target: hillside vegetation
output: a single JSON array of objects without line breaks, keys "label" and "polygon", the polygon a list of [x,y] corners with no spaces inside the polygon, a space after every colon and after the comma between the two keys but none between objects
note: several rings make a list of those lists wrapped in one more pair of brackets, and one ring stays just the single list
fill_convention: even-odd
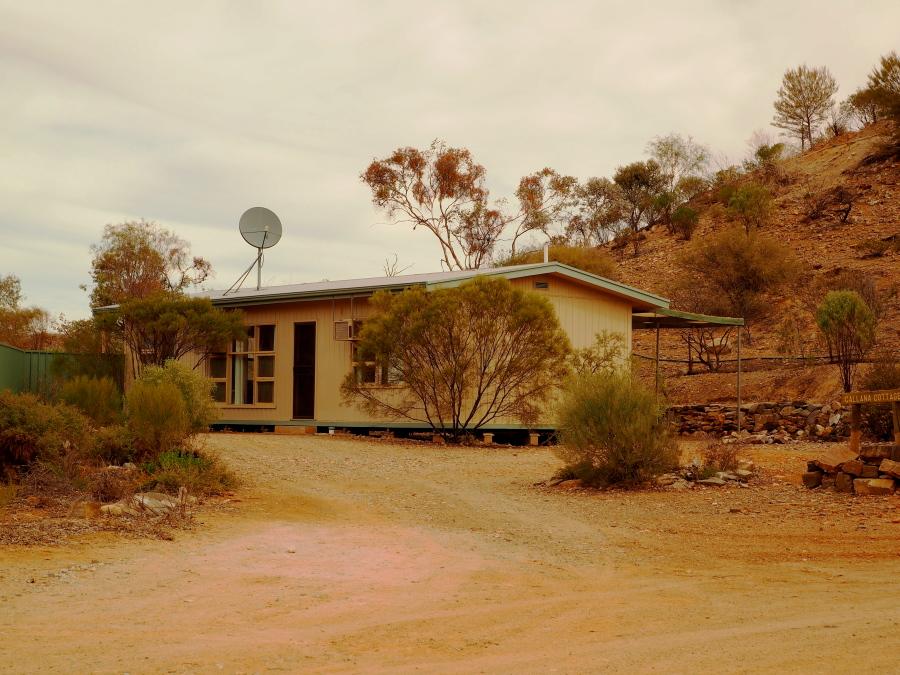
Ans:
[{"label": "hillside vegetation", "polygon": [[[795,254],[793,282],[765,296],[767,310],[750,328],[750,341],[744,339],[743,357],[811,357],[828,355],[815,327],[814,310],[822,291],[840,277],[872,284],[881,304],[877,340],[879,350],[900,348],[900,160],[879,154],[892,131],[889,123],[879,123],[823,141],[803,153],[776,163],[774,169],[758,169],[738,177],[737,184],[763,183],[771,194],[770,216],[759,232],[775,239]],[[812,365],[813,360],[768,360],[749,360],[745,365],[745,399],[830,398],[841,392],[837,369],[829,365]],[[639,254],[613,243],[606,246],[617,259],[620,280],[673,298],[673,281],[680,273],[678,260],[692,243],[658,225],[644,230]],[[674,403],[734,399],[734,372],[704,373],[701,366],[692,377],[685,377],[687,364],[666,363],[662,371],[667,375],[666,389]],[[716,200],[715,188],[698,195],[691,203],[700,213],[692,241],[703,240],[735,225],[735,217]],[[687,359],[687,348],[679,331],[664,331],[661,341],[662,356],[671,359]],[[654,336],[640,333],[635,335],[635,352],[652,356]],[[849,216],[842,222],[844,208],[831,197],[839,188],[853,195]],[[733,346],[722,357],[729,360],[735,357]]]}]

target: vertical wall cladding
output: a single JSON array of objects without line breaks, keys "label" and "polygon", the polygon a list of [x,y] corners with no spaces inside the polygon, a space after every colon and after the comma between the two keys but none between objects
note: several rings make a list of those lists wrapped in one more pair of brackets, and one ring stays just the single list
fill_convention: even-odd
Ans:
[{"label": "vertical wall cladding", "polygon": [[[627,353],[631,352],[631,324],[632,306],[630,302],[551,274],[513,280],[514,285],[546,296],[555,309],[561,325],[568,335],[574,348],[582,348],[592,345],[597,334],[604,330],[622,334],[625,338]],[[536,284],[546,284],[546,288],[537,289]]]},{"label": "vertical wall cladding", "polygon": [[316,323],[316,357],[315,404],[316,420],[326,421],[363,422],[369,421],[359,410],[343,405],[340,394],[340,384],[350,368],[351,350],[350,342],[334,339],[334,321],[364,319],[369,312],[366,298],[341,299],[272,304],[242,309],[247,324],[275,324],[275,407],[220,405],[221,419],[233,421],[276,421],[283,422],[293,419],[293,377],[294,327],[296,323],[312,322]]}]

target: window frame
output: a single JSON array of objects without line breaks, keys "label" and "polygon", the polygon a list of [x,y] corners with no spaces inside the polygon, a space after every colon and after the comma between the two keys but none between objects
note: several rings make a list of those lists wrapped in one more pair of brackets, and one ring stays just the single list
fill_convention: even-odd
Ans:
[{"label": "window frame", "polygon": [[[271,409],[277,407],[277,363],[276,346],[277,324],[272,322],[250,324],[246,326],[248,334],[246,338],[230,340],[224,352],[215,352],[212,356],[226,356],[226,375],[225,379],[209,377],[214,383],[225,383],[225,401],[216,401],[217,407],[240,409]],[[252,369],[249,379],[252,384],[253,403],[234,403],[234,387],[235,359],[244,357],[248,368]],[[272,341],[271,350],[259,351],[260,336],[260,328],[272,326]],[[259,376],[259,363],[261,357],[272,357],[272,376]],[[261,384],[271,383],[272,400],[268,402],[259,402],[259,385]]]}]

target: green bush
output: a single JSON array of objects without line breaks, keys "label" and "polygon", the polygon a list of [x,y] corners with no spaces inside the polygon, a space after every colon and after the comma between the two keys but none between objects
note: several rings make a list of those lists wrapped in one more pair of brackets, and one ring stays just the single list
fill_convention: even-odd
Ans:
[{"label": "green bush", "polygon": [[175,494],[183,485],[191,494],[200,495],[220,494],[236,487],[238,482],[235,476],[214,456],[191,450],[179,450],[162,453],[153,461],[144,466],[155,488]]},{"label": "green bush", "polygon": [[122,398],[113,380],[109,378],[94,378],[80,375],[63,384],[58,395],[60,400],[79,409],[100,427],[115,423],[120,418],[122,406]]},{"label": "green bush", "polygon": [[693,234],[699,220],[699,212],[696,210],[686,205],[681,205],[674,210],[671,217],[671,227],[672,231],[685,240],[690,240]]},{"label": "green bush", "polygon": [[564,392],[559,410],[559,428],[562,442],[556,451],[572,472],[587,483],[597,485],[641,482],[677,466],[679,451],[654,394],[625,372],[578,375],[571,379]]},{"label": "green bush", "polygon": [[8,391],[0,391],[0,467],[10,467],[27,465],[39,460],[57,466],[68,454],[73,456],[90,451],[91,445],[90,426],[86,417],[73,407],[63,404],[48,404],[32,394],[14,394]]},{"label": "green bush", "polygon": [[190,433],[197,433],[207,431],[209,426],[216,418],[216,410],[212,396],[212,383],[202,372],[193,369],[178,361],[170,360],[163,366],[147,366],[143,369],[140,379],[145,382],[160,384],[169,383],[178,388],[185,405],[185,411],[188,421],[188,429]]},{"label": "green bush", "polygon": [[190,424],[182,394],[176,385],[171,382],[152,382],[139,379],[133,383],[126,397],[126,416],[129,433],[137,456],[143,458],[154,458],[165,452],[170,451],[185,441],[190,434]]}]

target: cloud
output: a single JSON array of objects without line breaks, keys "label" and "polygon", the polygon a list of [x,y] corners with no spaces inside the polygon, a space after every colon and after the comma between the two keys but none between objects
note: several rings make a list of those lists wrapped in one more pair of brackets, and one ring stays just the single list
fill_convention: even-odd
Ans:
[{"label": "cloud", "polygon": [[237,235],[237,219],[246,207],[263,204],[278,212],[286,227],[283,241],[268,253],[265,275],[268,284],[380,274],[383,260],[395,252],[417,272],[437,269],[437,249],[425,234],[386,224],[357,176],[369,161],[401,145],[425,146],[436,136],[470,148],[486,169],[495,196],[510,195],[519,177],[547,165],[578,176],[609,175],[617,165],[642,157],[649,138],[672,131],[687,133],[736,159],[745,152],[744,140],[771,118],[771,102],[784,69],[802,62],[829,66],[841,84],[843,97],[862,82],[879,55],[894,48],[900,8],[895,2],[831,3],[826,13],[819,3],[744,2],[644,3],[421,3],[5,2],[0,2],[0,80],[7,95],[0,119],[0,273],[19,274],[30,302],[77,317],[87,314],[86,296],[77,286],[88,281],[89,249],[106,223],[145,217],[171,227],[216,266],[216,286],[228,286],[251,260],[253,251]]}]

